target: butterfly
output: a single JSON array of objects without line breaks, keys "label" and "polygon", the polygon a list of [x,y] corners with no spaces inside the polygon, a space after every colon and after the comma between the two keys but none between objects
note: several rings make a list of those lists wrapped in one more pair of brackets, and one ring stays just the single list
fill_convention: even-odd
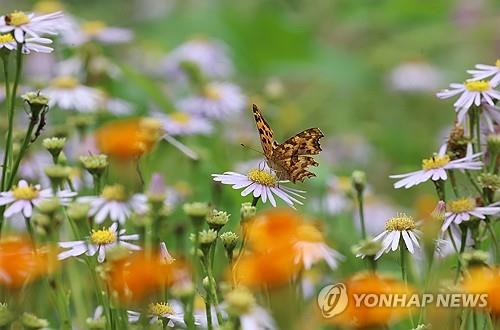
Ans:
[{"label": "butterfly", "polygon": [[259,134],[264,155],[268,164],[276,173],[277,177],[281,180],[288,180],[294,183],[298,181],[302,182],[306,178],[315,177],[314,173],[308,171],[308,166],[316,166],[320,165],[310,156],[320,154],[321,148],[319,141],[324,136],[319,128],[311,128],[303,131],[291,137],[279,145],[274,139],[274,135],[273,131],[265,120],[259,108],[254,103],[253,108],[253,113]]}]

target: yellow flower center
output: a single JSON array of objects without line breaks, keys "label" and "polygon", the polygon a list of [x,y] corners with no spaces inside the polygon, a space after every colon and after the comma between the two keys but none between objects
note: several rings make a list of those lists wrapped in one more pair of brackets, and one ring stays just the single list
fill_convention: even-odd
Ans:
[{"label": "yellow flower center", "polygon": [[106,27],[105,23],[101,21],[89,21],[83,23],[82,26],[83,31],[84,31],[87,35],[94,36],[98,34],[103,31]]},{"label": "yellow flower center", "polygon": [[63,6],[60,2],[52,0],[43,0],[38,2],[37,2],[34,7],[34,12],[47,14],[45,13],[51,13],[62,10]]},{"label": "yellow flower center", "polygon": [[298,239],[299,241],[314,242],[322,242],[323,240],[323,236],[319,230],[315,227],[311,225],[303,225],[299,227],[298,232]]},{"label": "yellow flower center", "polygon": [[127,198],[125,191],[125,189],[122,185],[116,184],[117,185],[113,185],[105,186],[100,196],[109,201],[125,201]]},{"label": "yellow flower center", "polygon": [[116,241],[116,237],[115,233],[108,228],[109,229],[93,230],[90,237],[91,242],[98,245],[105,245],[113,243]]},{"label": "yellow flower center", "polygon": [[277,183],[277,179],[273,174],[257,169],[252,169],[247,173],[247,177],[252,181],[259,184],[267,186],[271,186],[274,187]]},{"label": "yellow flower center", "polygon": [[148,305],[148,310],[149,314],[160,317],[165,315],[167,314],[171,315],[174,314],[174,310],[170,304],[163,302],[159,302],[161,303],[152,303]]},{"label": "yellow flower center", "polygon": [[468,81],[464,83],[465,87],[468,91],[479,92],[484,92],[490,89],[490,85],[489,82],[482,80],[478,81]]},{"label": "yellow flower center", "polygon": [[398,214],[397,216],[390,219],[385,223],[385,230],[390,231],[399,231],[412,230],[416,228],[416,225],[412,217],[402,213],[403,214]]},{"label": "yellow flower center", "polygon": [[455,200],[449,202],[447,210],[453,213],[460,213],[474,210],[476,206],[476,203],[474,199],[470,198],[463,198]]},{"label": "yellow flower center", "polygon": [[12,35],[10,34],[1,34],[0,37],[0,44],[11,42],[13,42],[15,41]]},{"label": "yellow flower center", "polygon": [[75,88],[78,84],[78,82],[74,77],[68,76],[62,76],[56,78],[52,80],[51,85],[54,87],[64,89],[71,89]]},{"label": "yellow flower center", "polygon": [[206,85],[203,90],[203,95],[207,98],[215,101],[220,99],[221,98],[221,94],[219,90],[219,89],[212,85]]},{"label": "yellow flower center", "polygon": [[450,158],[447,154],[442,156],[434,156],[431,158],[426,159],[422,160],[422,166],[423,170],[429,170],[434,169],[441,168],[448,164],[450,162]]},{"label": "yellow flower center", "polygon": [[497,59],[495,63],[496,67],[499,68],[500,68],[500,59]]},{"label": "yellow flower center", "polygon": [[189,114],[182,112],[176,112],[172,114],[171,113],[170,117],[172,120],[180,124],[186,124],[190,122],[191,117]]},{"label": "yellow flower center", "polygon": [[30,185],[26,187],[21,187],[17,186],[13,187],[11,191],[13,196],[18,200],[32,200],[38,197],[39,193],[38,189],[31,185]]},{"label": "yellow flower center", "polygon": [[29,23],[30,21],[29,17],[23,12],[21,11],[15,11],[8,15],[7,16],[5,20],[8,25],[19,26]]}]

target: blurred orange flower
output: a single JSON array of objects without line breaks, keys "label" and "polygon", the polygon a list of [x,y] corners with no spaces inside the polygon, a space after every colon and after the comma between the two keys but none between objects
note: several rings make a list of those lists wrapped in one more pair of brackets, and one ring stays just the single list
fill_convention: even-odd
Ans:
[{"label": "blurred orange flower", "polygon": [[500,268],[494,268],[492,269],[484,267],[474,267],[469,272],[469,276],[466,277],[462,285],[463,290],[467,293],[479,294],[488,293],[488,308],[493,315],[500,316]]},{"label": "blurred orange flower", "polygon": [[0,285],[11,288],[19,288],[25,284],[34,280],[53,271],[57,263],[56,253],[47,247],[38,247],[35,253],[32,242],[28,239],[20,237],[8,237],[0,240]]},{"label": "blurred orange flower", "polygon": [[385,295],[389,294],[408,295],[415,291],[398,280],[372,273],[359,273],[344,282],[347,292],[347,298],[348,300],[346,309],[341,313],[331,318],[324,318],[325,322],[356,328],[366,328],[386,326],[393,321],[409,316],[410,309],[402,307],[368,306],[361,304],[357,307],[355,296],[359,297],[363,294]]},{"label": "blurred orange flower", "polygon": [[298,272],[300,266],[295,263],[296,250],[291,246],[285,246],[273,249],[262,253],[258,252],[245,255],[235,266],[233,270],[233,281],[239,285],[251,287],[273,287],[288,283],[292,276]]},{"label": "blurred orange flower", "polygon": [[138,252],[130,257],[117,260],[112,263],[110,272],[107,278],[108,284],[118,295],[119,299],[125,302],[138,301],[142,299],[147,295],[155,291],[181,281],[190,279],[189,271],[185,263],[177,260],[171,263],[166,263],[159,253],[150,255],[144,252]]},{"label": "blurred orange flower", "polygon": [[96,130],[95,135],[97,147],[101,152],[110,156],[122,159],[135,159],[152,150],[153,147],[160,138],[162,134],[162,126],[160,122],[152,118],[135,118],[130,119],[115,121],[108,123]]},{"label": "blurred orange flower", "polygon": [[256,217],[247,223],[244,228],[248,236],[248,242],[253,250],[258,251],[266,251],[274,249],[281,248],[292,245],[296,242],[300,234],[300,229],[303,222],[302,218],[298,213],[291,210],[283,209],[276,209],[274,210],[259,213]]}]

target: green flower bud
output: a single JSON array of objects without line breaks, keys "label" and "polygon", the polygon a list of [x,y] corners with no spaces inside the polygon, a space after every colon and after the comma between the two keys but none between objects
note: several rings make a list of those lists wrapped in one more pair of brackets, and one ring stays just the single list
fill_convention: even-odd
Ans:
[{"label": "green flower bud", "polygon": [[500,152],[500,134],[489,134],[487,138],[487,144],[488,150],[491,154],[496,155]]},{"label": "green flower bud", "polygon": [[49,198],[51,199],[44,200],[37,205],[37,209],[42,213],[46,215],[51,215],[55,213],[61,206],[60,202],[58,198]]},{"label": "green flower bud", "polygon": [[464,263],[467,267],[486,266],[488,266],[488,262],[489,256],[488,252],[480,250],[471,250],[464,252],[461,256],[461,257]]},{"label": "green flower bud", "polygon": [[207,215],[207,219],[206,220],[210,228],[215,230],[218,231],[229,221],[230,214],[226,214],[228,213],[223,211],[218,211],[214,209]]},{"label": "green flower bud", "polygon": [[108,166],[109,165],[108,160],[108,156],[103,154],[98,154],[100,155],[96,155],[82,156],[81,155],[80,160],[84,167],[91,175],[96,176],[100,176],[105,170]]},{"label": "green flower bud", "polygon": [[67,208],[67,214],[70,219],[74,221],[82,221],[88,219],[88,213],[90,209],[90,205],[86,203],[78,203],[74,202],[76,203],[71,203]]},{"label": "green flower bud", "polygon": [[0,303],[0,327],[3,327],[9,324],[14,319],[14,315],[9,309],[7,303]]},{"label": "green flower bud", "polygon": [[379,252],[382,247],[382,245],[380,241],[375,241],[368,239],[367,240],[363,240],[358,243],[351,248],[352,253],[357,257],[359,257],[363,258],[366,256],[374,256]]},{"label": "green flower bud", "polygon": [[367,181],[366,177],[366,173],[362,171],[357,170],[352,172],[351,179],[353,186],[358,193],[359,194],[361,194],[364,190],[366,186],[366,181]]},{"label": "green flower bud", "polygon": [[52,156],[54,163],[57,163],[57,158],[58,160],[59,155],[65,146],[66,138],[52,137],[51,138],[47,138],[42,141],[42,144],[45,149],[47,149]]},{"label": "green flower bud", "polygon": [[228,306],[228,313],[234,316],[240,316],[249,313],[255,305],[256,301],[250,290],[244,287],[239,287],[229,292],[225,296],[225,301]]},{"label": "green flower bud", "polygon": [[199,229],[203,223],[203,222],[210,210],[208,203],[202,202],[194,202],[192,203],[186,203],[183,205],[183,209],[184,213],[190,217],[194,226]]},{"label": "green flower bud", "polygon": [[27,328],[32,329],[38,329],[45,328],[49,326],[49,322],[45,319],[38,318],[38,317],[32,314],[28,313],[24,313],[21,317],[21,321],[23,325]]},{"label": "green flower bud", "polygon": [[256,207],[254,206],[252,206],[252,204],[248,202],[246,202],[241,204],[240,213],[241,218],[241,222],[244,222],[254,217],[256,213]]},{"label": "green flower bud", "polygon": [[488,173],[483,173],[478,176],[478,180],[479,184],[482,188],[488,189],[492,191],[495,191],[500,190],[500,176],[496,174]]},{"label": "green flower bud", "polygon": [[69,167],[55,164],[57,165],[51,165],[45,168],[44,171],[54,185],[59,186],[66,180],[70,178],[69,177],[71,173],[71,169]]},{"label": "green flower bud", "polygon": [[232,255],[232,253],[236,246],[239,238],[237,234],[229,231],[230,232],[224,232],[224,233],[220,235],[220,238],[226,251],[228,255]]},{"label": "green flower bud", "polygon": [[26,93],[21,96],[24,101],[29,104],[32,114],[35,118],[37,118],[41,111],[48,107],[49,98],[39,92],[28,92],[30,93]]},{"label": "green flower bud", "polygon": [[195,292],[195,288],[192,283],[193,282],[186,281],[182,281],[180,282],[175,284],[171,287],[170,291],[174,297],[176,297],[182,300],[184,300],[192,296]]},{"label": "green flower bud", "polygon": [[217,233],[216,231],[212,229],[207,229],[209,230],[204,230],[199,232],[199,243],[202,248],[206,248],[211,246],[215,241],[217,238]]}]

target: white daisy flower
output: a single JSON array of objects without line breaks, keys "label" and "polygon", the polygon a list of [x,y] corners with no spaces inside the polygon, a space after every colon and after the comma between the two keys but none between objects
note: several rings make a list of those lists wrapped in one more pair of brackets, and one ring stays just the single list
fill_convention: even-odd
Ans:
[{"label": "white daisy flower", "polygon": [[412,217],[410,217],[405,214],[400,214],[390,219],[386,222],[384,231],[373,239],[375,241],[382,241],[382,249],[376,254],[375,259],[377,259],[384,253],[397,250],[401,241],[403,241],[408,251],[412,254],[415,252],[415,248],[419,248],[420,246],[418,242],[418,236],[420,232],[416,229],[417,225],[414,221]]},{"label": "white daisy flower", "polygon": [[[9,218],[17,214],[21,214],[26,218],[30,218],[33,212],[33,208],[45,200],[47,200],[53,197],[52,189],[41,189],[41,185],[31,185],[24,180],[20,180],[17,185],[12,187],[11,191],[0,192],[0,205],[3,206],[9,205],[4,212],[4,217]],[[72,197],[76,196],[76,193],[68,190],[61,190],[56,193],[56,197],[58,197],[62,205],[66,205],[70,202]]]},{"label": "white daisy flower", "polygon": [[7,33],[9,34],[0,34],[0,49],[4,48],[10,51],[16,49],[17,47],[17,43],[12,35],[13,34]]},{"label": "white daisy flower", "polygon": [[468,221],[472,217],[480,219],[485,219],[489,215],[494,215],[500,213],[500,202],[494,203],[488,206],[481,207],[477,206],[475,199],[466,197],[454,200],[448,202],[447,206],[447,210],[445,214],[445,220],[442,227],[442,231],[446,231],[451,224],[453,223],[458,225],[464,221]]},{"label": "white daisy flower", "polygon": [[101,107],[103,100],[103,93],[97,89],[82,85],[73,77],[69,76],[62,76],[54,79],[48,88],[46,88],[43,92],[49,99],[49,105],[52,107],[57,106],[63,110],[75,110],[81,112],[95,112]]},{"label": "white daisy flower", "polygon": [[210,78],[225,78],[229,76],[233,70],[232,64],[228,56],[228,50],[226,45],[219,41],[200,39],[194,39],[183,44],[173,50],[164,60],[162,66],[164,71],[167,76],[175,80],[181,79],[185,79],[185,75],[181,65],[186,62],[195,64],[201,70],[202,74]]},{"label": "white daisy flower", "polygon": [[489,82],[492,86],[496,87],[500,82],[500,59],[497,59],[494,65],[477,64],[475,67],[475,70],[468,70],[466,71],[474,77],[468,80],[473,81],[482,80],[491,77]]},{"label": "white daisy flower", "polygon": [[133,212],[137,214],[143,214],[148,211],[147,198],[144,194],[134,194],[128,197],[123,186],[117,184],[104,187],[100,196],[92,196],[82,197],[78,199],[79,202],[90,203],[89,215],[94,217],[95,222],[99,224],[103,222],[109,217],[113,221],[117,221],[123,225]]},{"label": "white daisy flower", "polygon": [[61,11],[39,16],[32,13],[28,14],[21,11],[15,11],[7,15],[0,16],[0,33],[12,32],[17,42],[22,43],[25,39],[25,35],[35,37],[39,37],[43,34],[48,34],[55,35],[58,29],[59,19],[64,16]]},{"label": "white daisy flower", "polygon": [[494,89],[490,82],[482,80],[476,81],[467,81],[461,84],[455,83],[450,84],[450,89],[446,89],[436,94],[438,98],[445,99],[461,94],[457,101],[454,103],[459,121],[462,122],[467,112],[472,105],[480,106],[482,102],[494,105],[496,100],[500,99],[500,92]]},{"label": "white daisy flower", "polygon": [[276,323],[270,314],[267,310],[261,307],[256,305],[248,312],[240,316],[241,329],[246,330],[255,330],[259,329],[266,330],[272,330],[277,329]]},{"label": "white daisy flower", "polygon": [[211,134],[213,127],[209,120],[200,116],[193,115],[185,112],[177,112],[166,114],[155,112],[151,115],[157,119],[161,122],[165,131],[171,136],[182,135]]},{"label": "white daisy flower", "polygon": [[[149,319],[151,324],[156,322],[161,319],[167,320],[167,326],[173,328],[177,326],[184,327],[186,326],[184,320],[184,313],[181,304],[175,301],[171,301],[167,303],[163,302],[153,303],[149,303],[146,313]],[[128,317],[128,321],[131,323],[135,323],[139,321],[141,313],[134,311],[127,311]],[[200,324],[195,315],[195,326]]]},{"label": "white daisy flower", "polygon": [[32,51],[38,53],[51,53],[54,49],[46,45],[52,44],[52,40],[51,40],[47,38],[31,37],[29,38],[25,38],[25,40],[22,45],[22,53],[25,54],[30,54]]},{"label": "white daisy flower", "polygon": [[294,247],[297,253],[294,262],[297,264],[302,264],[305,270],[309,270],[312,266],[314,264],[320,261],[324,260],[331,269],[336,269],[339,261],[344,259],[344,256],[335,250],[331,248],[325,243],[323,235],[312,225],[302,225],[299,229],[299,236],[298,241],[294,243]]},{"label": "white daisy flower", "polygon": [[227,116],[232,114],[241,112],[247,105],[247,99],[239,87],[230,83],[212,82],[205,85],[200,95],[189,97],[182,100],[178,103],[178,108],[186,112],[203,116],[212,119],[223,119]]},{"label": "white daisy flower", "polygon": [[295,198],[306,199],[300,194],[306,192],[283,186],[282,184],[289,181],[280,181],[273,172],[257,169],[252,169],[245,175],[234,172],[226,172],[222,174],[212,174],[214,180],[222,183],[232,185],[232,189],[240,189],[245,188],[241,193],[242,196],[246,196],[252,193],[253,197],[257,198],[260,197],[263,203],[270,202],[273,207],[276,207],[276,201],[274,195],[276,195],[286,203],[293,208],[295,203],[302,205],[303,203]]},{"label": "white daisy flower", "polygon": [[469,144],[467,154],[464,158],[453,160],[446,154],[446,144],[440,148],[439,153],[431,157],[422,161],[422,170],[412,172],[404,174],[395,175],[391,175],[390,178],[402,179],[394,183],[394,187],[397,189],[403,187],[407,189],[429,180],[435,181],[442,180],[447,180],[447,175],[446,171],[455,169],[462,170],[480,170],[484,164],[479,159],[481,153],[472,154],[472,150]]},{"label": "white daisy flower", "polygon": [[106,44],[112,44],[125,43],[131,41],[133,38],[133,32],[129,29],[107,26],[103,21],[89,21],[81,23],[79,30],[77,29],[62,31],[62,41],[70,45],[81,45],[91,41],[95,41]]},{"label": "white daisy flower", "polygon": [[128,241],[135,241],[139,240],[139,234],[125,235],[125,229],[121,229],[118,233],[118,225],[115,221],[110,227],[92,231],[86,240],[63,242],[59,242],[59,247],[69,250],[59,253],[58,258],[59,260],[63,260],[72,257],[80,256],[84,253],[89,256],[93,256],[97,254],[97,259],[99,263],[104,262],[106,255],[106,251],[117,246],[121,246],[133,251],[141,250],[140,246],[127,242]]},{"label": "white daisy flower", "polygon": [[427,63],[414,61],[415,62],[405,62],[398,65],[392,69],[388,77],[390,85],[393,90],[405,92],[421,92],[432,91],[438,88],[438,86],[441,82],[442,76],[441,72],[433,66]]},{"label": "white daisy flower", "polygon": [[127,115],[131,114],[134,110],[134,109],[133,105],[129,102],[122,99],[116,98],[112,98],[106,97],[103,103],[102,108],[115,115]]}]

